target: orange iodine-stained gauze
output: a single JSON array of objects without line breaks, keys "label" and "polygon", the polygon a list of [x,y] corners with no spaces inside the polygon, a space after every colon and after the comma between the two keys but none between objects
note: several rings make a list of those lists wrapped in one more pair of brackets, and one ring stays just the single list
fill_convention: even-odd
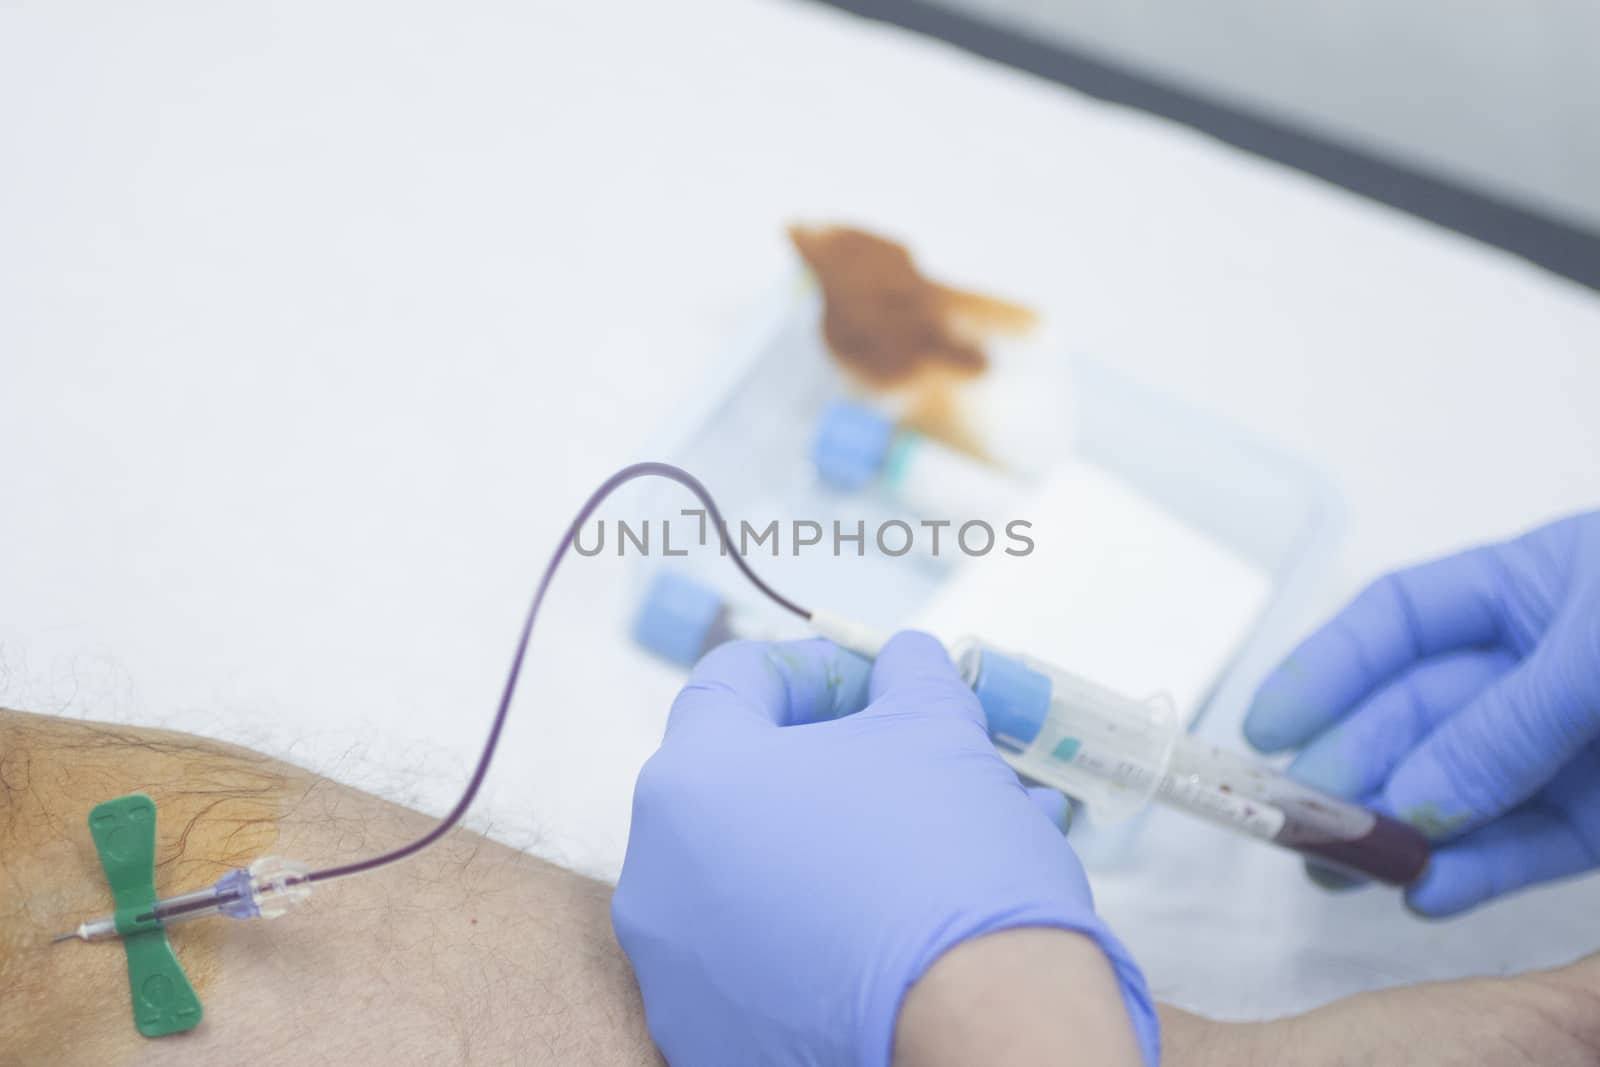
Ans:
[{"label": "orange iodine-stained gauze", "polygon": [[790,238],[817,280],[823,296],[823,339],[829,352],[850,378],[870,392],[893,395],[898,416],[905,424],[981,458],[991,458],[984,435],[962,403],[967,388],[992,368],[986,343],[994,337],[1021,335],[1034,329],[1038,318],[1027,308],[988,296],[946,286],[924,277],[903,245],[859,229],[840,226],[796,226],[790,227]]},{"label": "orange iodine-stained gauze", "polygon": [[809,227],[791,226],[790,239],[818,281],[824,300],[823,336],[832,355],[853,376],[869,388],[886,389],[904,385],[926,372],[964,377],[979,376],[988,366],[983,339],[994,333],[1016,334],[1032,328],[1037,318],[1030,309],[998,299],[941,285],[921,275],[905,246],[859,229],[840,226]]}]

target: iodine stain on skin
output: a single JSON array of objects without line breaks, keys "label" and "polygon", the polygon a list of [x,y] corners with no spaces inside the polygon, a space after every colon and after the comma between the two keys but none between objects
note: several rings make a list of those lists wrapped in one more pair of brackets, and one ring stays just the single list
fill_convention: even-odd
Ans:
[{"label": "iodine stain on skin", "polygon": [[824,299],[823,334],[827,348],[846,373],[869,391],[902,395],[908,402],[902,420],[927,433],[981,455],[982,449],[960,417],[959,386],[985,373],[990,365],[985,342],[998,335],[1020,335],[1037,326],[1037,316],[1028,308],[997,298],[944,285],[922,275],[906,246],[860,229],[842,226],[795,226],[789,229],[791,241],[816,278]]}]

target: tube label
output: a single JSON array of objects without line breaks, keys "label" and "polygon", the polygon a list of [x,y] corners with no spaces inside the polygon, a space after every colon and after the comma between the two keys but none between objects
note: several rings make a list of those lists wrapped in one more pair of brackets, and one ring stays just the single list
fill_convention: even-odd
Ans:
[{"label": "tube label", "polygon": [[1282,810],[1253,799],[1232,794],[1225,788],[1207,784],[1197,777],[1185,776],[1164,778],[1157,791],[1162,798],[1195,814],[1264,840],[1271,841],[1281,832],[1286,822],[1286,816]]}]

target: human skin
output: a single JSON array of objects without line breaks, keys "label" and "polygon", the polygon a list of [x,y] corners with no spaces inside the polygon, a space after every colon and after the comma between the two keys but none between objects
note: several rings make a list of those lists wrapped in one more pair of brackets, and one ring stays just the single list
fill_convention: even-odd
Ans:
[{"label": "human skin", "polygon": [[[124,958],[118,942],[50,944],[50,938],[112,907],[85,820],[94,803],[134,791],[150,794],[158,810],[157,888],[164,896],[197,888],[266,853],[292,857],[320,866],[370,855],[421,835],[434,819],[243,748],[164,731],[74,721],[0,710],[0,1067],[245,1062],[432,1064],[657,1064],[632,972],[610,929],[610,888],[461,829],[392,870],[321,886],[307,903],[281,919],[240,922],[214,918],[173,926],[168,935],[205,1008],[205,1019],[190,1033],[146,1040],[132,1026]],[[1557,971],[1420,986],[1350,997],[1295,1019],[1226,1025],[1163,1007],[1165,1063],[1178,1067],[1375,1064],[1600,1065],[1600,956]],[[996,1049],[1014,1050],[1009,1062],[1115,1062],[1084,1059],[1083,1030],[1063,1001],[1091,1008],[1114,988],[1104,961],[1085,938],[1056,930],[1011,930],[966,942],[942,956],[907,995],[896,1030],[896,1064],[905,1067],[994,1061]]]},{"label": "human skin", "polygon": [[1111,969],[1095,942],[1076,932],[1044,928],[1012,928],[966,942],[943,954],[907,994],[897,1022],[894,1061],[899,1067],[942,1067],[976,1063],[1093,1064],[1097,1067],[1134,1067],[1142,1061]]},{"label": "human skin", "polygon": [[136,791],[150,794],[157,806],[157,891],[164,896],[196,889],[266,853],[290,857],[319,867],[375,854],[421,835],[435,820],[251,751],[186,735],[0,711],[0,1065],[295,1063],[476,1064],[659,1064],[646,1030],[636,983],[609,925],[610,888],[460,829],[417,856],[381,873],[322,885],[302,907],[276,920],[203,919],[169,928],[170,940],[204,1007],[204,1019],[193,1032],[147,1040],[134,1030],[123,949],[118,941],[50,943],[50,938],[111,909],[111,897],[86,825],[87,812],[97,802]]},{"label": "human skin", "polygon": [[[1600,957],[1598,953],[1565,967],[1513,976],[1437,982],[1354,995],[1298,1016],[1263,1022],[1219,1023],[1161,1004],[1164,1067],[1593,1067],[1600,1063]],[[1083,1027],[1082,1010],[1105,1009],[1105,993],[1115,994],[1110,975],[1088,940],[1059,930],[1010,930],[960,945],[941,958],[909,993],[902,1008],[896,1038],[896,1067],[948,1067],[976,1063],[1121,1064],[1131,1052],[1093,1044],[1104,1035]]]},{"label": "human skin", "polygon": [[1357,994],[1295,1017],[1257,1023],[1217,1023],[1165,1006],[1160,1009],[1169,1055],[1162,1061],[1166,1067],[1527,1067],[1592,1067],[1600,1063],[1600,957],[1598,953],[1561,968],[1512,976],[1463,979]]}]

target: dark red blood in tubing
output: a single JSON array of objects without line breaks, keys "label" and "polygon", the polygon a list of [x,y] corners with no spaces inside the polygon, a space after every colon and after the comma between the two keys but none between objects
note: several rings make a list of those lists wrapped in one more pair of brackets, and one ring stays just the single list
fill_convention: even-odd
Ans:
[{"label": "dark red blood in tubing", "polygon": [[699,481],[683,469],[662,462],[641,462],[624,468],[611,475],[585,501],[546,565],[529,607],[485,745],[463,793],[455,806],[425,835],[405,845],[367,859],[311,872],[305,881],[319,882],[371,871],[407,857],[431,845],[455,826],[471,805],[486,776],[514,696],[538,611],[559,565],[583,525],[613,491],[629,481],[646,476],[663,477],[683,485],[703,504],[730,560],[757,589],[787,611],[809,620],[811,612],[776,592],[752,571],[749,565],[734,548],[713,498]]}]

